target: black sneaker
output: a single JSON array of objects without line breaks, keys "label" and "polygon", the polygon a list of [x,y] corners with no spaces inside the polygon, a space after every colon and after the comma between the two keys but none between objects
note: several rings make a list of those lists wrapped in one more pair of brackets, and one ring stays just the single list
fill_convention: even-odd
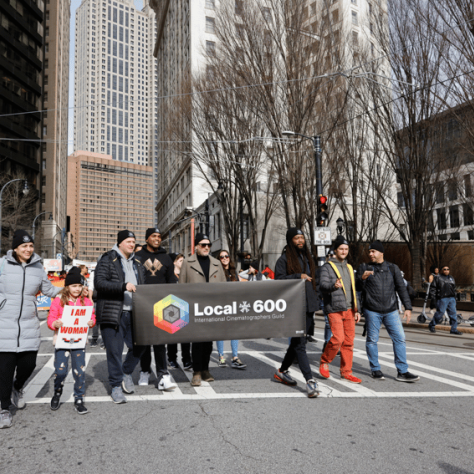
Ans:
[{"label": "black sneaker", "polygon": [[184,370],[188,371],[192,370],[193,364],[192,366],[192,361],[185,361],[187,362],[183,362],[183,364]]},{"label": "black sneaker", "polygon": [[91,340],[90,345],[91,348],[99,346],[98,345],[98,341],[96,340]]},{"label": "black sneaker", "polygon": [[377,380],[385,380],[385,378],[383,374],[380,370],[376,370],[378,371],[372,371],[371,373],[371,377]]},{"label": "black sneaker", "polygon": [[402,382],[406,382],[410,383],[418,381],[420,378],[420,377],[410,373],[410,372],[406,371],[408,372],[401,374],[403,373],[398,372],[396,379],[398,381]]},{"label": "black sneaker", "polygon": [[463,333],[456,329],[457,330],[452,330],[451,329],[450,334],[458,335],[462,335]]},{"label": "black sneaker", "polygon": [[62,394],[62,392],[55,392],[51,400],[50,405],[51,410],[55,411],[59,409],[60,407],[60,398]]},{"label": "black sneaker", "polygon": [[309,335],[308,335],[306,339],[307,339],[307,342],[314,343],[318,342],[317,341],[313,336]]},{"label": "black sneaker", "polygon": [[88,413],[88,411],[84,404],[82,399],[76,399],[74,403],[75,410],[76,410],[78,414],[83,415]]},{"label": "black sneaker", "polygon": [[432,333],[436,333],[436,330],[434,326],[429,325],[429,331]]},{"label": "black sneaker", "polygon": [[175,361],[168,361],[168,367],[171,368],[175,369],[179,368],[179,366],[177,362]]}]

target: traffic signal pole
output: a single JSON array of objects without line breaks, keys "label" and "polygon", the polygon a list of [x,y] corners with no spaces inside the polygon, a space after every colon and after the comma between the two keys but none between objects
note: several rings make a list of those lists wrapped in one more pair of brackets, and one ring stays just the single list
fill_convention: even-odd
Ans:
[{"label": "traffic signal pole", "polygon": [[316,192],[318,197],[323,194],[322,176],[321,155],[321,141],[320,136],[313,137],[314,156],[315,160],[316,178]]},{"label": "traffic signal pole", "polygon": [[[314,151],[316,178],[317,211],[316,220],[316,227],[324,227],[328,225],[327,218],[323,222],[320,218],[326,213],[327,207],[327,199],[323,195],[322,171],[321,156],[321,140],[320,136],[312,136]],[[322,266],[325,262],[325,256],[320,255],[320,250],[325,250],[325,246],[318,246],[318,258],[317,256],[318,266]]]}]

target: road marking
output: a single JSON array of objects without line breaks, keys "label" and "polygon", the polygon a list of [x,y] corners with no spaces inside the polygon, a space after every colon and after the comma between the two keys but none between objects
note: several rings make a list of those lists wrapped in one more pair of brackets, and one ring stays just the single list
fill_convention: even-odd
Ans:
[{"label": "road marking", "polygon": [[54,372],[54,355],[52,355],[48,361],[36,375],[27,386],[25,390],[24,397],[25,402],[30,402],[34,400],[36,396],[42,389],[47,381],[50,379]]}]

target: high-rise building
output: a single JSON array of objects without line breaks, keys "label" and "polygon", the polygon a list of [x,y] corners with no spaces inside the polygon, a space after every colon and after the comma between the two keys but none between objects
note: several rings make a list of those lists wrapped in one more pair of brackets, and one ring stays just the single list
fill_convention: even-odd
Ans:
[{"label": "high-rise building", "polygon": [[[0,5],[0,168],[0,182],[10,179],[23,177],[27,178],[30,185],[39,188],[41,124],[42,118],[40,111],[41,107],[43,56],[43,23],[44,5],[42,0],[1,0]],[[27,222],[18,222],[26,228],[31,224],[29,214]],[[4,235],[6,230],[6,223],[2,221]],[[7,211],[4,200],[3,213]]]},{"label": "high-rise building", "polygon": [[83,151],[76,151],[68,158],[68,184],[67,207],[71,222],[71,234],[68,240],[73,243],[71,256],[88,261],[94,261],[116,243],[117,232],[124,229],[132,230],[137,235],[137,242],[144,243],[146,229],[153,226],[153,180],[152,167],[112,160],[112,156]]},{"label": "high-rise building", "polygon": [[[44,78],[43,89],[43,132],[41,152],[42,152],[41,203],[40,212],[46,212],[40,218],[42,222],[42,230],[40,248],[41,255],[50,258],[53,247],[60,248],[61,230],[66,227],[67,218],[66,210],[68,126],[69,56],[70,32],[70,0],[47,0],[45,10]],[[52,244],[55,238],[57,244]]]},{"label": "high-rise building", "polygon": [[76,13],[75,54],[75,103],[74,126],[74,149],[111,155],[115,160],[145,165],[149,162],[150,134],[156,119],[156,110],[151,106],[153,85],[152,71],[156,69],[156,60],[152,55],[154,44],[153,32],[156,28],[154,24],[154,12],[146,7],[141,12],[135,9],[133,0],[83,0]]}]

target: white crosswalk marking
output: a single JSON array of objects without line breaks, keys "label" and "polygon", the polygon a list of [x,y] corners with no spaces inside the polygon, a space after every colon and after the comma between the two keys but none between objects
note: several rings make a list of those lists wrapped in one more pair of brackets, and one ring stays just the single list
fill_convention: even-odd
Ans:
[{"label": "white crosswalk marking", "polygon": [[30,382],[25,389],[24,398],[25,402],[30,402],[34,400],[39,392],[41,391],[47,381],[50,379],[54,372],[54,355],[52,355],[48,361],[43,367]]}]

